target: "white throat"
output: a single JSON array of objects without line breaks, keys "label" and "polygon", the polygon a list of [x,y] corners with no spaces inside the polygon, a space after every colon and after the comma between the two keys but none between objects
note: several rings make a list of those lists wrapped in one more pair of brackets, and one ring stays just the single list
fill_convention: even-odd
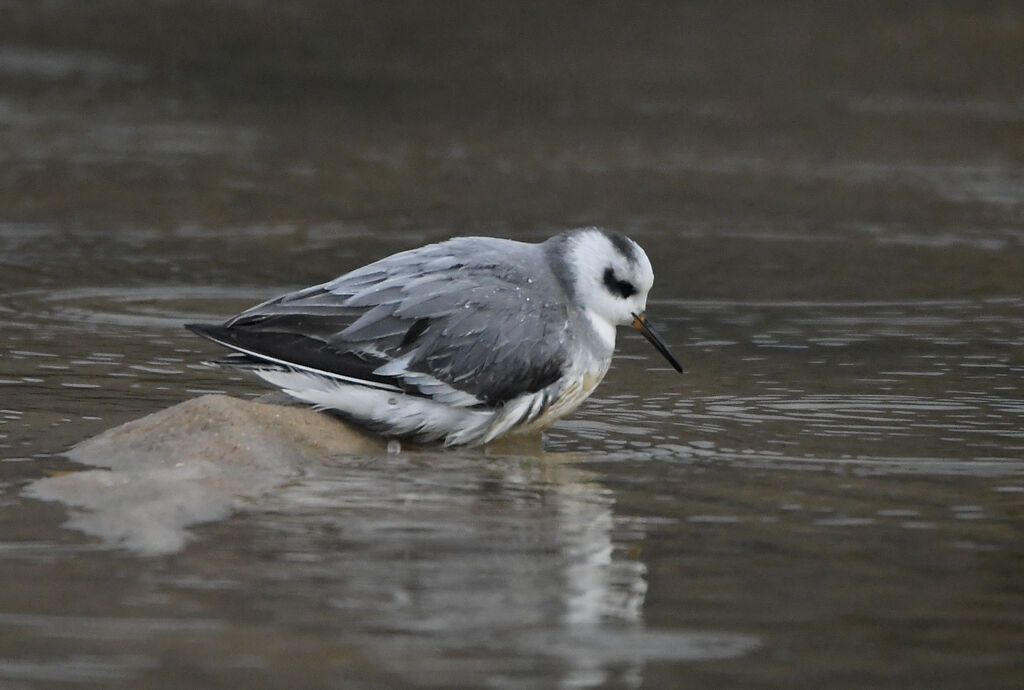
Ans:
[{"label": "white throat", "polygon": [[614,350],[616,339],[616,326],[592,309],[588,309],[585,313],[588,318],[589,322],[597,336],[599,341],[610,351]]}]

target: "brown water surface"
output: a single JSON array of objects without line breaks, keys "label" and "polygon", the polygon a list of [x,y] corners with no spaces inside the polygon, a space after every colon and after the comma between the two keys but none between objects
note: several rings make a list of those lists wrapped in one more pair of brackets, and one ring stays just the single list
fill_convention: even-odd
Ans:
[{"label": "brown water surface", "polygon": [[[1024,13],[1017,3],[719,4],[400,3],[129,2],[0,3],[0,685],[7,687],[641,687],[1020,688],[1024,680],[1024,74]],[[537,240],[584,223],[626,231],[648,250],[657,276],[648,314],[687,369],[679,377],[635,334],[622,333],[615,366],[591,400],[548,432],[541,457],[455,451],[349,458],[315,466],[228,518],[193,528],[184,551],[150,558],[62,527],[74,510],[25,496],[26,485],[49,474],[83,469],[61,456],[69,446],[106,428],[209,391],[256,397],[265,388],[200,364],[215,351],[180,327],[186,321],[219,319],[282,291],[322,281],[386,254],[463,233]]]}]

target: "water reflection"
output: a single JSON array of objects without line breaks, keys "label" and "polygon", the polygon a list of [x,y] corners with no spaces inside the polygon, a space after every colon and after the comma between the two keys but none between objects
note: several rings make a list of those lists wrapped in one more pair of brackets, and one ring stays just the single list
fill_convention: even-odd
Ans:
[{"label": "water reflection", "polygon": [[[492,458],[484,468],[475,457],[448,456],[381,458],[320,469],[272,499],[273,520],[266,529],[281,530],[280,510],[290,516],[285,560],[321,577],[345,572],[331,596],[330,607],[346,613],[363,635],[387,630],[387,639],[375,638],[381,654],[411,679],[432,672],[453,682],[501,684],[525,673],[508,659],[525,654],[549,658],[561,677],[558,687],[596,687],[612,682],[638,687],[646,660],[686,660],[721,658],[747,653],[758,645],[754,637],[716,632],[647,631],[643,622],[647,568],[639,556],[645,532],[643,521],[615,514],[615,495],[596,481],[598,476],[574,466],[572,457],[547,455],[537,458]],[[468,675],[463,663],[446,657],[473,653],[491,659],[494,666],[482,676]],[[324,534],[337,534],[335,548],[323,540]],[[294,565],[284,568],[294,576]]]},{"label": "water reflection", "polygon": [[[306,462],[296,477],[295,467],[227,474],[227,468],[190,460],[169,465],[163,455],[124,456],[112,472],[85,471],[42,480],[29,487],[29,495],[83,506],[68,525],[142,555],[182,550],[187,542],[183,530],[197,522],[225,519],[231,507],[241,511],[260,541],[253,548],[270,559],[227,583],[230,589],[258,587],[271,608],[293,601],[275,616],[312,618],[335,629],[344,620],[339,633],[377,651],[379,662],[410,681],[426,673],[469,684],[511,682],[525,672],[517,660],[525,656],[549,660],[536,673],[560,678],[559,688],[599,687],[611,682],[639,688],[647,662],[721,659],[747,654],[761,644],[756,637],[720,631],[648,630],[643,620],[648,570],[642,558],[646,519],[617,513],[615,495],[570,455],[509,456],[450,453],[405,453]],[[219,552],[215,530],[213,539],[193,541],[190,554],[219,554],[197,569],[215,579],[234,568],[221,560],[238,552]],[[494,660],[485,672],[461,661],[467,653]]]}]

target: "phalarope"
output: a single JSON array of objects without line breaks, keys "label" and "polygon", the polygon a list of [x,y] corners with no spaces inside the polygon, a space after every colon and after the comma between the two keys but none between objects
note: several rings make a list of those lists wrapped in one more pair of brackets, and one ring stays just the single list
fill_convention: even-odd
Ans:
[{"label": "phalarope", "polygon": [[250,308],[221,325],[187,324],[188,329],[234,351],[219,363],[245,367],[297,400],[332,412],[383,435],[448,445],[481,445],[509,433],[541,430],[576,409],[601,381],[611,364],[617,325],[633,325],[681,373],[682,367],[648,325],[644,312],[654,277],[650,261],[638,244],[623,235],[594,227],[566,231],[538,244],[483,237],[461,237],[395,254],[321,284],[281,296]]}]

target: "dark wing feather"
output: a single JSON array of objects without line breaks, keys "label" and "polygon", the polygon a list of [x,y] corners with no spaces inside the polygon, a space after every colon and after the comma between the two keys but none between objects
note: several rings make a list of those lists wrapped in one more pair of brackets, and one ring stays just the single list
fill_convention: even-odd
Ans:
[{"label": "dark wing feather", "polygon": [[541,246],[484,238],[461,238],[391,256],[329,282],[276,298],[240,314],[221,327],[204,326],[193,330],[226,346],[305,367],[419,394],[417,384],[422,378],[407,373],[426,374],[472,396],[481,404],[494,407],[522,394],[533,393],[559,380],[567,364],[568,310],[563,293],[549,273]]},{"label": "dark wing feather", "polygon": [[393,378],[375,375],[373,371],[387,360],[358,352],[337,352],[325,349],[323,341],[284,331],[266,330],[254,330],[207,324],[186,324],[186,328],[199,335],[246,355],[245,359],[238,361],[228,360],[224,363],[249,365],[263,362],[265,367],[267,362],[284,366],[294,365],[372,384],[387,388],[396,388]]}]

